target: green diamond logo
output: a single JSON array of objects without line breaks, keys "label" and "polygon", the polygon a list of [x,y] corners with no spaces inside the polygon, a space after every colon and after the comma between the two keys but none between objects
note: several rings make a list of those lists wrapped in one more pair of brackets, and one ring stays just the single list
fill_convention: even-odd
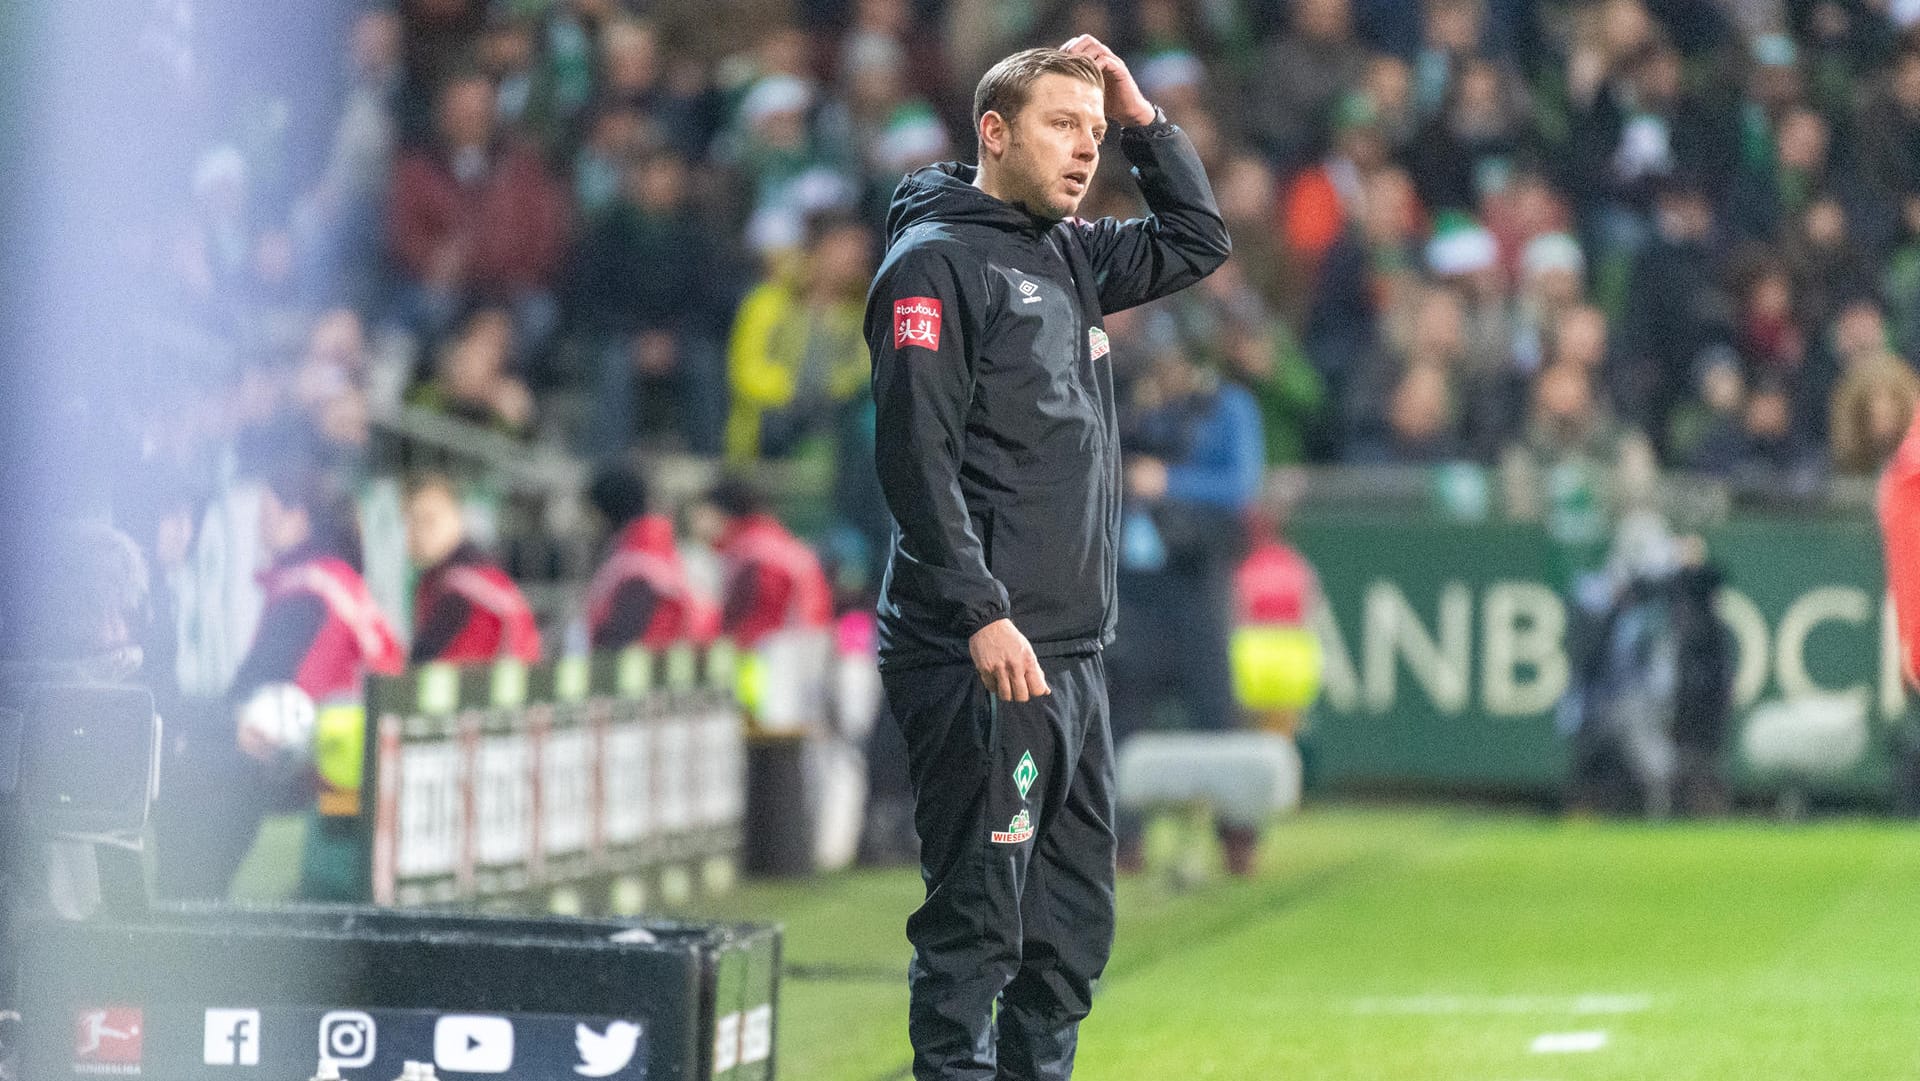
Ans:
[{"label": "green diamond logo", "polygon": [[1038,771],[1029,750],[1024,753],[1012,775],[1021,797],[1025,799],[1031,787],[1038,776]]}]

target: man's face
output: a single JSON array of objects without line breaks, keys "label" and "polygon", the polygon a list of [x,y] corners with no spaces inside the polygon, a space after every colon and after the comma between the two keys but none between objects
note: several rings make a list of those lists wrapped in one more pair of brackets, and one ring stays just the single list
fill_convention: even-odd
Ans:
[{"label": "man's face", "polygon": [[432,568],[443,560],[461,543],[463,531],[460,509],[451,493],[435,484],[415,492],[408,501],[405,512],[409,554],[415,565]]},{"label": "man's face", "polygon": [[1074,214],[1087,193],[1099,160],[1099,145],[1106,131],[1103,90],[1079,79],[1059,74],[1044,74],[1030,86],[1028,101],[1005,126],[1004,142],[997,158],[1007,201],[1018,203],[1035,215],[1058,220]]},{"label": "man's face", "polygon": [[464,78],[450,85],[443,93],[439,113],[440,132],[449,146],[464,147],[483,145],[491,138],[494,108],[494,94],[491,84],[483,78]]}]

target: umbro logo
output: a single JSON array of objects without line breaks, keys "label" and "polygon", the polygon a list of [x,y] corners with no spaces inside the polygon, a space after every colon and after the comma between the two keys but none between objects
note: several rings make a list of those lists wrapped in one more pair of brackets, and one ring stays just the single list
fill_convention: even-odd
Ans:
[{"label": "umbro logo", "polygon": [[1043,298],[1038,295],[1039,286],[1031,281],[1022,281],[1018,287],[1023,296],[1022,303],[1030,304],[1040,302]]}]

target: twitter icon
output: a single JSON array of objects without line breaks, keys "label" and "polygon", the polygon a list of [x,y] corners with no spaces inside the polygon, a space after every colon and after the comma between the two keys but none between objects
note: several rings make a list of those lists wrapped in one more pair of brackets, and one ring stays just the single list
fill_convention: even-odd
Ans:
[{"label": "twitter icon", "polygon": [[614,1021],[608,1024],[604,1032],[597,1032],[585,1023],[576,1024],[576,1046],[582,1062],[574,1068],[576,1073],[588,1078],[606,1078],[629,1067],[637,1051],[642,1030],[640,1024],[624,1021]]}]

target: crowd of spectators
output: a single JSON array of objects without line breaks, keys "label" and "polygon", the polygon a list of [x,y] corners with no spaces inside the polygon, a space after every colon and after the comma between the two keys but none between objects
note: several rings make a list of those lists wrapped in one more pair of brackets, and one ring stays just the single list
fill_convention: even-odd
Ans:
[{"label": "crowd of spectators", "polygon": [[[1267,463],[1609,462],[1639,446],[1666,468],[1750,481],[1871,473],[1887,457],[1920,390],[1920,31],[1920,8],[1900,0],[1294,0],[1002,3],[991,0],[653,0],[400,0],[307,12],[307,62],[263,75],[237,57],[201,77],[200,146],[181,163],[177,201],[126,248],[150,264],[171,322],[150,337],[146,446],[192,446],[294,414],[321,452],[352,456],[381,407],[408,402],[603,460],[643,446],[747,463],[815,454],[845,474],[872,453],[860,314],[894,184],[916,166],[972,153],[970,91],[980,69],[1013,48],[1089,32],[1115,43],[1149,95],[1191,134],[1205,159],[1236,243],[1232,261],[1201,286],[1118,323],[1114,357],[1123,380],[1174,350],[1253,394]],[[204,17],[194,33],[235,53],[268,34],[257,16]],[[1111,154],[1087,212],[1132,215],[1140,204]],[[874,518],[870,486],[837,485],[842,518]]]}]

